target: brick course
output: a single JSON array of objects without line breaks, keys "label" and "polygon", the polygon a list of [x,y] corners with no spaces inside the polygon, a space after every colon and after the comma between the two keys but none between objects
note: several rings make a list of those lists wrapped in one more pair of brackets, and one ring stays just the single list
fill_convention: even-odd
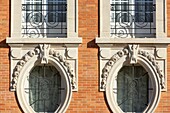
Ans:
[{"label": "brick course", "polygon": [[[98,87],[99,85],[99,67],[98,54],[99,50],[94,40],[99,34],[99,29],[98,0],[79,0],[79,37],[82,37],[83,41],[79,48],[79,70],[78,81],[79,85],[78,88],[78,92],[73,92],[72,98],[67,113],[110,113],[109,107],[106,101],[105,94],[102,92],[100,92]],[[10,63],[8,55],[9,53],[9,46],[5,42],[6,37],[10,36],[10,15],[10,5],[9,0],[0,0],[0,81],[0,113],[20,113],[22,112],[17,101],[15,93],[9,91],[9,68]],[[161,99],[159,104],[156,110],[156,113],[170,113],[170,47],[169,45],[168,54],[168,88],[167,92],[162,92]],[[167,16],[168,20],[167,27],[167,36],[170,36],[170,1],[167,0]]]}]

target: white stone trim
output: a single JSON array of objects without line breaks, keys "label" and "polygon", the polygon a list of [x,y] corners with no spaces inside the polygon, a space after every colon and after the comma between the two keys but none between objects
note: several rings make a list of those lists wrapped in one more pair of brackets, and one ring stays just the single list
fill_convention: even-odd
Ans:
[{"label": "white stone trim", "polygon": [[[9,38],[8,40],[7,38],[7,43],[10,45],[11,49],[10,60],[11,60],[10,64],[11,86],[11,91],[15,91],[15,87],[18,80],[16,76],[19,76],[20,72],[27,61],[31,59],[34,55],[35,56],[41,60],[42,62],[47,64],[49,58],[53,58],[60,62],[62,65],[67,71],[68,75],[70,75],[70,81],[72,85],[72,90],[74,91],[78,91],[78,47],[82,40],[77,40],[68,42],[66,41],[61,41],[57,42],[57,39],[50,41],[54,43],[48,43],[49,39],[46,44],[43,42],[47,40],[44,40],[39,42],[31,43],[35,40],[23,41],[22,43],[22,40]],[[49,47],[47,49],[43,49],[43,45],[44,47],[45,45]],[[70,40],[72,39],[70,38],[66,38]],[[39,48],[42,46],[42,49]],[[57,43],[54,42],[56,41]]]},{"label": "white stone trim", "polygon": [[69,38],[74,37],[78,37],[78,0],[67,0],[67,37]]},{"label": "white stone trim", "polygon": [[6,40],[7,43],[12,44],[40,44],[44,43],[55,44],[76,44],[76,46],[82,43],[82,38],[78,37],[63,38],[24,38],[12,37],[8,37]]},{"label": "white stone trim", "polygon": [[170,42],[170,39],[168,37],[164,38],[159,39],[161,38],[134,38],[128,39],[130,38],[126,39],[128,38],[121,39],[123,38],[115,38],[103,37],[99,37],[97,38],[96,39],[96,43],[98,44],[102,44],[101,46],[104,44],[113,44],[111,45],[116,44],[143,44],[158,45],[163,45],[167,46]]},{"label": "white stone trim", "polygon": [[[123,51],[123,48],[127,48],[129,44],[130,45],[137,45],[139,46],[138,50],[141,50],[146,52],[144,53],[149,53],[151,57],[152,56],[153,56],[156,62],[159,64],[160,70],[163,76],[163,78],[160,78],[162,82],[162,91],[167,91],[167,47],[170,42],[170,39],[166,38],[159,39],[157,38],[137,38],[127,39],[109,38],[96,38],[96,42],[98,45],[100,49],[99,60],[100,60],[100,91],[104,91],[106,90],[102,89],[102,85],[101,84],[103,84],[102,81],[105,82],[107,81],[103,79],[102,78],[103,70],[107,64],[114,55],[119,54],[120,51]],[[136,56],[135,54],[136,58],[134,59],[136,59],[140,56],[139,52]],[[133,55],[128,55],[128,57],[131,57]],[[128,51],[129,53],[129,50]],[[161,77],[161,74],[160,75]]]},{"label": "white stone trim", "polygon": [[[164,5],[164,1],[163,3],[164,0],[160,0],[156,0],[156,38],[165,38],[167,34],[167,9],[166,5],[167,1],[166,3],[167,0],[165,0],[165,11],[163,14]],[[165,23],[164,20],[164,15],[165,17]],[[164,26],[165,28],[165,33],[164,30]]]},{"label": "white stone trim", "polygon": [[100,8],[99,6],[100,12],[100,37],[110,37],[110,0],[100,0]]},{"label": "white stone trim", "polygon": [[[72,89],[75,90],[77,89],[77,83],[76,79],[77,79],[75,75],[74,71],[71,66],[69,62],[65,60],[64,56],[60,55],[60,52],[57,51],[53,49],[49,49],[49,47],[47,53],[42,52],[42,49],[43,48],[45,47],[43,45],[39,45],[39,47],[36,47],[34,50],[28,51],[28,53],[23,56],[19,62],[18,60],[18,62],[14,68],[14,70],[12,78],[12,90],[15,90],[17,85],[18,79],[19,76],[23,76],[21,75],[20,74],[20,73],[25,65],[26,65],[27,62],[32,59],[32,57],[36,56],[37,58],[39,57],[41,61],[41,64],[48,64],[48,60],[50,57],[56,60],[60,63],[61,63],[62,67],[66,69],[66,73],[68,74],[70,78],[70,82],[72,86]],[[46,49],[43,50],[44,52]],[[34,63],[33,61],[32,63]]]},{"label": "white stone trim", "polygon": [[11,37],[21,37],[21,31],[22,17],[22,8],[21,3],[22,5],[22,0],[11,0]]},{"label": "white stone trim", "polygon": [[[116,63],[120,61],[122,57],[124,57],[123,59],[124,63],[127,59],[129,59],[129,63],[131,64],[135,64],[139,62],[138,59],[139,61],[142,57],[142,59],[145,60],[146,65],[150,65],[146,67],[152,67],[146,70],[152,70],[150,71],[154,70],[155,74],[151,76],[158,76],[159,82],[156,84],[161,85],[161,89],[165,89],[165,77],[162,72],[162,70],[160,70],[160,67],[154,56],[155,55],[153,55],[146,51],[139,49],[140,50],[136,50],[135,56],[132,50],[128,47],[123,48],[125,49],[115,52],[117,53],[113,55],[106,63],[103,69],[102,68],[101,79],[100,85],[101,90],[105,90],[108,79],[108,76],[112,76],[111,72],[110,72]],[[115,66],[121,67],[123,63],[122,64]],[[130,47],[135,45],[127,45],[130,46]]]}]

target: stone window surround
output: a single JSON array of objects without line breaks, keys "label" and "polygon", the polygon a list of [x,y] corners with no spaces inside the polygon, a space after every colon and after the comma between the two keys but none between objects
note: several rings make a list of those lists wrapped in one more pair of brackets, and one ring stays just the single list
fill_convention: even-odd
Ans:
[{"label": "stone window surround", "polygon": [[[21,11],[22,5],[22,0],[12,0],[11,3],[11,36],[7,38],[6,43],[8,43],[11,48],[10,57],[11,63],[10,67],[11,77],[11,81],[12,83],[13,75],[13,71],[17,65],[17,63],[19,60],[20,59],[21,60],[24,55],[24,53],[28,52],[33,49],[37,47],[39,45],[48,45],[53,48],[49,48],[60,52],[61,53],[66,53],[62,56],[70,63],[72,63],[72,67],[74,71],[74,75],[75,75],[77,80],[78,76],[78,45],[82,43],[82,39],[79,37],[78,36],[78,0],[67,0],[67,37],[63,38],[56,38],[58,37],[50,38],[45,38],[47,37],[41,38],[32,38],[22,37],[21,31],[22,17],[22,9]],[[78,90],[77,87],[72,91],[76,91]],[[15,91],[15,88],[10,88],[10,89]],[[46,57],[49,55],[43,55]],[[78,80],[75,81],[78,82]]]},{"label": "stone window surround", "polygon": [[[35,64],[39,64],[40,61],[36,59],[38,59],[38,58],[32,54],[33,55],[32,58],[28,61],[20,72],[20,76],[18,78],[16,93],[19,103],[21,103],[20,105],[25,113],[35,113],[35,112],[31,106],[29,104],[27,99],[28,99],[26,95],[25,96],[25,92],[24,88],[25,82],[27,78],[28,75],[29,77],[29,72],[31,71],[32,67],[35,67]],[[64,85],[65,91],[66,92],[61,91],[62,96],[61,99],[61,105],[58,110],[57,108],[55,112],[56,113],[64,113],[67,109],[70,102],[71,101],[72,93],[71,85],[69,81],[69,77],[67,73],[61,64],[57,60],[56,61],[54,57],[49,57],[51,58],[48,58],[50,64],[51,64],[58,70],[61,75],[61,79],[62,81],[61,83],[63,87]]]},{"label": "stone window surround", "polygon": [[[114,38],[110,37],[110,0],[100,0],[100,37],[97,37],[96,40],[96,45],[97,43],[100,49],[100,54],[99,58],[100,62],[100,77],[102,72],[103,66],[104,68],[103,60],[109,60],[112,57],[108,55],[111,55],[112,49],[118,49],[116,48],[122,49],[129,44],[135,44],[139,45],[139,48],[143,47],[145,51],[150,51],[150,49],[154,47],[155,49],[151,54],[160,60],[161,58],[164,62],[164,66],[162,63],[161,67],[165,67],[162,70],[164,74],[165,78],[165,87],[166,85],[167,67],[167,47],[170,42],[168,38],[166,37],[167,27],[167,19],[166,11],[167,13],[166,4],[166,0],[162,1],[163,0],[155,0],[156,4],[156,39],[155,37],[151,38]],[[106,57],[103,57],[103,55],[105,56],[109,56],[110,58]],[[164,55],[161,57],[158,54]],[[166,88],[164,88],[164,91],[166,91]],[[165,13],[165,18],[164,16]]]},{"label": "stone window surround", "polygon": [[49,63],[53,65],[60,71],[62,77],[63,76],[66,80],[66,85],[67,89],[66,93],[66,97],[65,101],[59,111],[55,111],[61,113],[65,112],[70,102],[72,94],[72,91],[78,91],[78,47],[82,42],[82,38],[78,37],[78,0],[67,0],[67,37],[61,38],[53,37],[55,38],[32,38],[22,37],[21,31],[22,17],[22,12],[21,8],[22,4],[22,0],[11,0],[11,36],[6,39],[6,43],[10,46],[10,90],[12,91],[16,91],[17,96],[20,104],[24,112],[33,112],[32,108],[30,107],[24,98],[24,94],[22,90],[20,89],[23,89],[23,80],[31,69],[35,66],[34,62],[40,62],[40,64],[47,64]]},{"label": "stone window surround", "polygon": [[[99,51],[100,51],[99,57],[100,63],[100,91],[105,91],[105,89],[101,87],[102,81],[102,76],[104,68],[108,66],[107,65],[113,56],[121,51],[125,48],[126,48],[130,45],[137,45],[139,50],[136,50],[136,54],[133,55],[136,57],[136,61],[131,60],[130,62],[132,63],[136,63],[139,56],[138,52],[141,50],[145,51],[153,57],[159,66],[160,68],[160,70],[164,78],[164,86],[162,89],[162,91],[166,91],[167,89],[167,47],[170,42],[170,39],[166,38],[162,38],[158,39],[154,38],[140,38],[124,39],[112,38],[108,38],[104,37],[106,38],[96,38],[96,42],[98,45],[100,49]],[[132,59],[132,57],[133,56],[128,56],[129,59]],[[129,48],[128,51],[131,51]],[[128,54],[130,55],[130,53]],[[146,65],[148,65],[147,63]]]},{"label": "stone window surround", "polygon": [[169,43],[170,45],[170,39],[168,39],[167,34],[167,17],[166,0],[162,1],[163,0],[155,0],[156,2],[156,37],[150,38],[116,38],[110,37],[110,0],[100,0],[100,36],[96,38],[96,43],[99,47],[99,52],[100,50],[99,57],[99,67],[100,73],[99,78],[100,76],[99,83],[99,90],[105,92],[107,100],[109,106],[113,112],[122,112],[114,98],[113,95],[112,89],[113,81],[117,75],[118,72],[121,68],[125,62],[129,62],[130,64],[134,64],[138,63],[142,65],[149,73],[149,75],[154,84],[155,92],[154,98],[151,101],[151,105],[144,110],[148,112],[153,112],[156,108],[158,104],[160,99],[161,91],[167,91],[167,47]]},{"label": "stone window surround", "polygon": [[142,65],[149,73],[152,82],[155,89],[155,94],[153,98],[151,99],[151,103],[146,109],[147,112],[154,112],[158,104],[160,99],[161,91],[167,91],[167,47],[169,43],[170,45],[170,39],[166,38],[134,38],[128,39],[130,38],[123,39],[119,38],[99,37],[101,38],[96,38],[96,42],[99,47],[99,52],[100,50],[99,57],[100,64],[99,66],[100,72],[99,87],[100,91],[104,91],[106,95],[107,101],[109,105],[109,106],[113,112],[122,112],[120,108],[118,106],[113,96],[113,93],[111,89],[112,88],[114,83],[112,83],[117,75],[117,73],[121,68],[125,62],[129,62],[130,64],[134,64],[138,63]]},{"label": "stone window surround", "polygon": [[[72,84],[72,91],[78,91],[78,47],[82,40],[81,38],[7,38],[6,42],[7,42],[10,47],[10,71],[11,85],[10,89],[11,91],[15,91],[17,87],[17,83],[18,79],[15,79],[15,74],[17,73],[17,76],[20,76],[20,73],[18,73],[17,70],[22,70],[22,61],[28,62],[27,61],[32,58],[33,54],[34,56],[37,50],[40,51],[40,52],[36,54],[37,58],[39,58],[40,61],[41,59],[41,64],[48,64],[48,58],[50,57],[54,57],[58,58],[58,60],[63,66],[61,67],[66,68],[68,75],[74,75],[74,78],[75,84]],[[70,79],[70,83],[73,82],[71,78]],[[66,65],[68,64],[69,66]],[[70,71],[71,68],[71,73]]]},{"label": "stone window surround", "polygon": [[[116,113],[122,113],[122,110],[117,106],[117,102],[115,98],[117,97],[115,93],[114,95],[112,88],[113,88],[113,84],[117,83],[116,82],[116,77],[118,72],[122,66],[124,62],[125,63],[126,62],[126,58],[124,56],[124,58],[122,57],[117,63],[117,65],[115,64],[112,69],[108,77],[108,81],[106,87],[106,97],[111,109]],[[148,69],[147,71],[150,77],[151,81],[154,85],[153,86],[152,95],[150,95],[148,107],[147,105],[146,109],[142,112],[147,113],[149,113],[154,112],[154,111],[156,108],[159,102],[160,97],[161,93],[161,89],[159,84],[156,84],[156,82],[160,82],[159,81],[155,75],[154,77],[155,73],[151,70],[150,71],[150,67],[147,66],[149,65],[146,65],[144,60],[142,58],[138,58],[138,63],[142,65],[144,68]]]},{"label": "stone window surround", "polygon": [[63,97],[62,106],[61,108],[56,110],[56,112],[61,113],[65,112],[67,108],[69,105],[72,95],[72,91],[78,91],[78,47],[82,40],[81,38],[37,38],[39,39],[33,38],[11,38],[7,38],[7,40],[6,41],[10,47],[10,82],[11,80],[10,89],[12,91],[16,91],[17,97],[20,104],[24,112],[33,112],[33,110],[28,104],[25,97],[23,87],[24,81],[31,70],[32,68],[36,66],[36,62],[39,62],[39,64],[51,64],[56,67],[59,71],[61,75],[62,78],[65,78],[66,92],[66,97]]},{"label": "stone window surround", "polygon": [[[78,37],[78,0],[67,0],[67,38],[74,37]],[[22,0],[11,0],[11,37],[14,38],[21,38],[22,36],[21,32],[22,24],[22,9],[21,11],[22,5]]]}]

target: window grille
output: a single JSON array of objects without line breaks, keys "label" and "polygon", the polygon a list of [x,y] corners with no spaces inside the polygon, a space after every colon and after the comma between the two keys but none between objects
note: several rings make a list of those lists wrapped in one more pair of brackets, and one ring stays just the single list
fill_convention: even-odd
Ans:
[{"label": "window grille", "polygon": [[111,27],[110,28],[112,37],[114,36],[122,38],[126,38],[131,37],[129,38],[140,37],[152,37],[152,38],[156,36],[156,25],[155,20],[156,22],[155,9],[156,9],[155,6],[154,0],[111,0],[110,6],[111,4],[110,17],[110,23]]},{"label": "window grille", "polygon": [[126,66],[122,67],[122,68],[119,72],[117,78],[117,89],[114,89],[115,91],[117,90],[117,101],[118,105],[122,110],[124,112],[143,112],[147,107],[149,103],[149,99],[151,95],[153,92],[153,88],[149,88],[151,87],[151,84],[149,82],[149,76],[147,71],[141,66],[136,66],[132,65],[134,66]]},{"label": "window grille", "polygon": [[22,33],[23,37],[37,38],[42,37],[66,37],[67,35],[67,22],[66,17],[67,19],[67,5],[66,0],[43,0],[45,1],[39,0],[25,0],[25,1],[22,5]]},{"label": "window grille", "polygon": [[61,77],[59,73],[56,69],[56,68],[52,66],[48,66],[44,65],[46,66],[38,66],[34,67],[34,68],[30,73],[30,74],[27,79],[28,83],[28,84],[25,85],[25,93],[29,95],[29,100],[28,98],[29,104],[32,108],[33,108],[35,112],[44,112],[42,113],[49,112],[55,112],[61,105],[61,90],[65,90],[65,88],[61,88]]}]

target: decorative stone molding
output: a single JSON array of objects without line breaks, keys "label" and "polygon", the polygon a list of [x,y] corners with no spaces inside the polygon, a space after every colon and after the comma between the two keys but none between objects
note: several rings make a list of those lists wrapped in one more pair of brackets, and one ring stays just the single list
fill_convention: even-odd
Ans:
[{"label": "decorative stone molding", "polygon": [[41,64],[47,64],[48,62],[48,58],[47,56],[56,58],[63,66],[64,67],[67,69],[67,72],[70,77],[71,85],[72,85],[72,89],[75,90],[77,87],[76,77],[73,69],[72,68],[72,67],[68,61],[64,58],[65,57],[61,55],[58,51],[53,49],[49,49],[49,45],[47,45],[43,44],[45,45],[40,45],[33,50],[31,50],[23,56],[19,62],[17,64],[14,69],[12,81],[12,89],[15,90],[16,90],[17,83],[18,79],[19,74],[20,76],[20,72],[26,63],[34,56],[40,57],[41,59]]},{"label": "decorative stone molding", "polygon": [[160,65],[159,64],[156,60],[153,54],[150,54],[150,53],[146,51],[141,49],[141,51],[139,48],[138,55],[144,56],[147,60],[148,59],[151,64],[156,70],[156,71],[160,78],[159,77],[160,81],[161,88],[163,91],[166,87],[165,86],[165,76],[162,72],[164,71],[160,69]]},{"label": "decorative stone molding", "polygon": [[127,56],[129,54],[129,50],[127,48],[123,48],[125,49],[119,51],[111,57],[108,61],[107,63],[106,61],[106,64],[103,69],[101,76],[102,79],[100,85],[101,83],[101,85],[100,89],[103,90],[105,90],[106,86],[107,79],[110,71],[112,67],[119,59],[125,55]]},{"label": "decorative stone molding", "polygon": [[99,87],[100,91],[105,91],[106,86],[108,81],[108,76],[111,76],[113,72],[113,67],[121,67],[124,65],[121,63],[119,63],[123,60],[129,62],[129,64],[132,64],[141,63],[141,58],[144,62],[145,68],[149,70],[154,71],[154,75],[152,76],[157,76],[155,77],[159,78],[159,82],[156,83],[160,85],[162,91],[167,91],[167,46],[170,42],[170,40],[165,38],[161,39],[149,38],[142,39],[136,38],[129,39],[125,39],[109,38],[104,37],[100,38],[96,38],[96,42],[98,45],[100,49],[99,59],[100,61],[100,85]]},{"label": "decorative stone molding", "polygon": [[[23,75],[20,75],[21,69],[23,72],[23,67],[25,72],[28,66],[30,69],[29,65],[27,65],[27,62],[31,63],[30,62],[34,63],[36,62],[31,62],[36,60],[39,64],[49,64],[49,59],[53,59],[60,64],[62,65],[59,67],[64,69],[69,77],[72,88],[72,91],[78,91],[78,47],[82,40],[81,38],[56,38],[46,39],[48,38],[38,39],[26,39],[20,38],[22,39],[16,38],[7,38],[7,42],[11,48],[10,59],[10,67],[11,83],[10,90],[12,91],[16,91],[18,79],[19,76],[21,76]],[[27,66],[26,68],[24,67],[26,64]]]},{"label": "decorative stone molding", "polygon": [[130,55],[129,53],[130,57],[129,55],[130,59],[130,64],[136,64],[137,62],[137,57],[139,45],[134,44],[130,44],[128,45],[129,47],[129,51]]},{"label": "decorative stone molding", "polygon": [[138,57],[142,56],[146,58],[144,59],[147,59],[156,70],[156,71],[160,78],[160,84],[162,89],[165,89],[165,81],[164,79],[165,77],[162,72],[158,63],[153,55],[146,51],[141,49],[138,50],[139,45],[128,45],[128,47],[126,47],[122,50],[119,51],[110,58],[104,67],[102,73],[102,79],[100,85],[101,83],[101,89],[104,90],[105,90],[106,86],[106,82],[109,74],[112,67],[120,58],[124,56],[129,58],[126,59],[130,59],[130,63],[132,63],[133,64],[139,62],[137,61]]},{"label": "decorative stone molding", "polygon": [[48,44],[41,44],[39,45],[41,53],[40,56],[41,60],[41,64],[48,64],[48,59],[49,55],[50,45]]}]

